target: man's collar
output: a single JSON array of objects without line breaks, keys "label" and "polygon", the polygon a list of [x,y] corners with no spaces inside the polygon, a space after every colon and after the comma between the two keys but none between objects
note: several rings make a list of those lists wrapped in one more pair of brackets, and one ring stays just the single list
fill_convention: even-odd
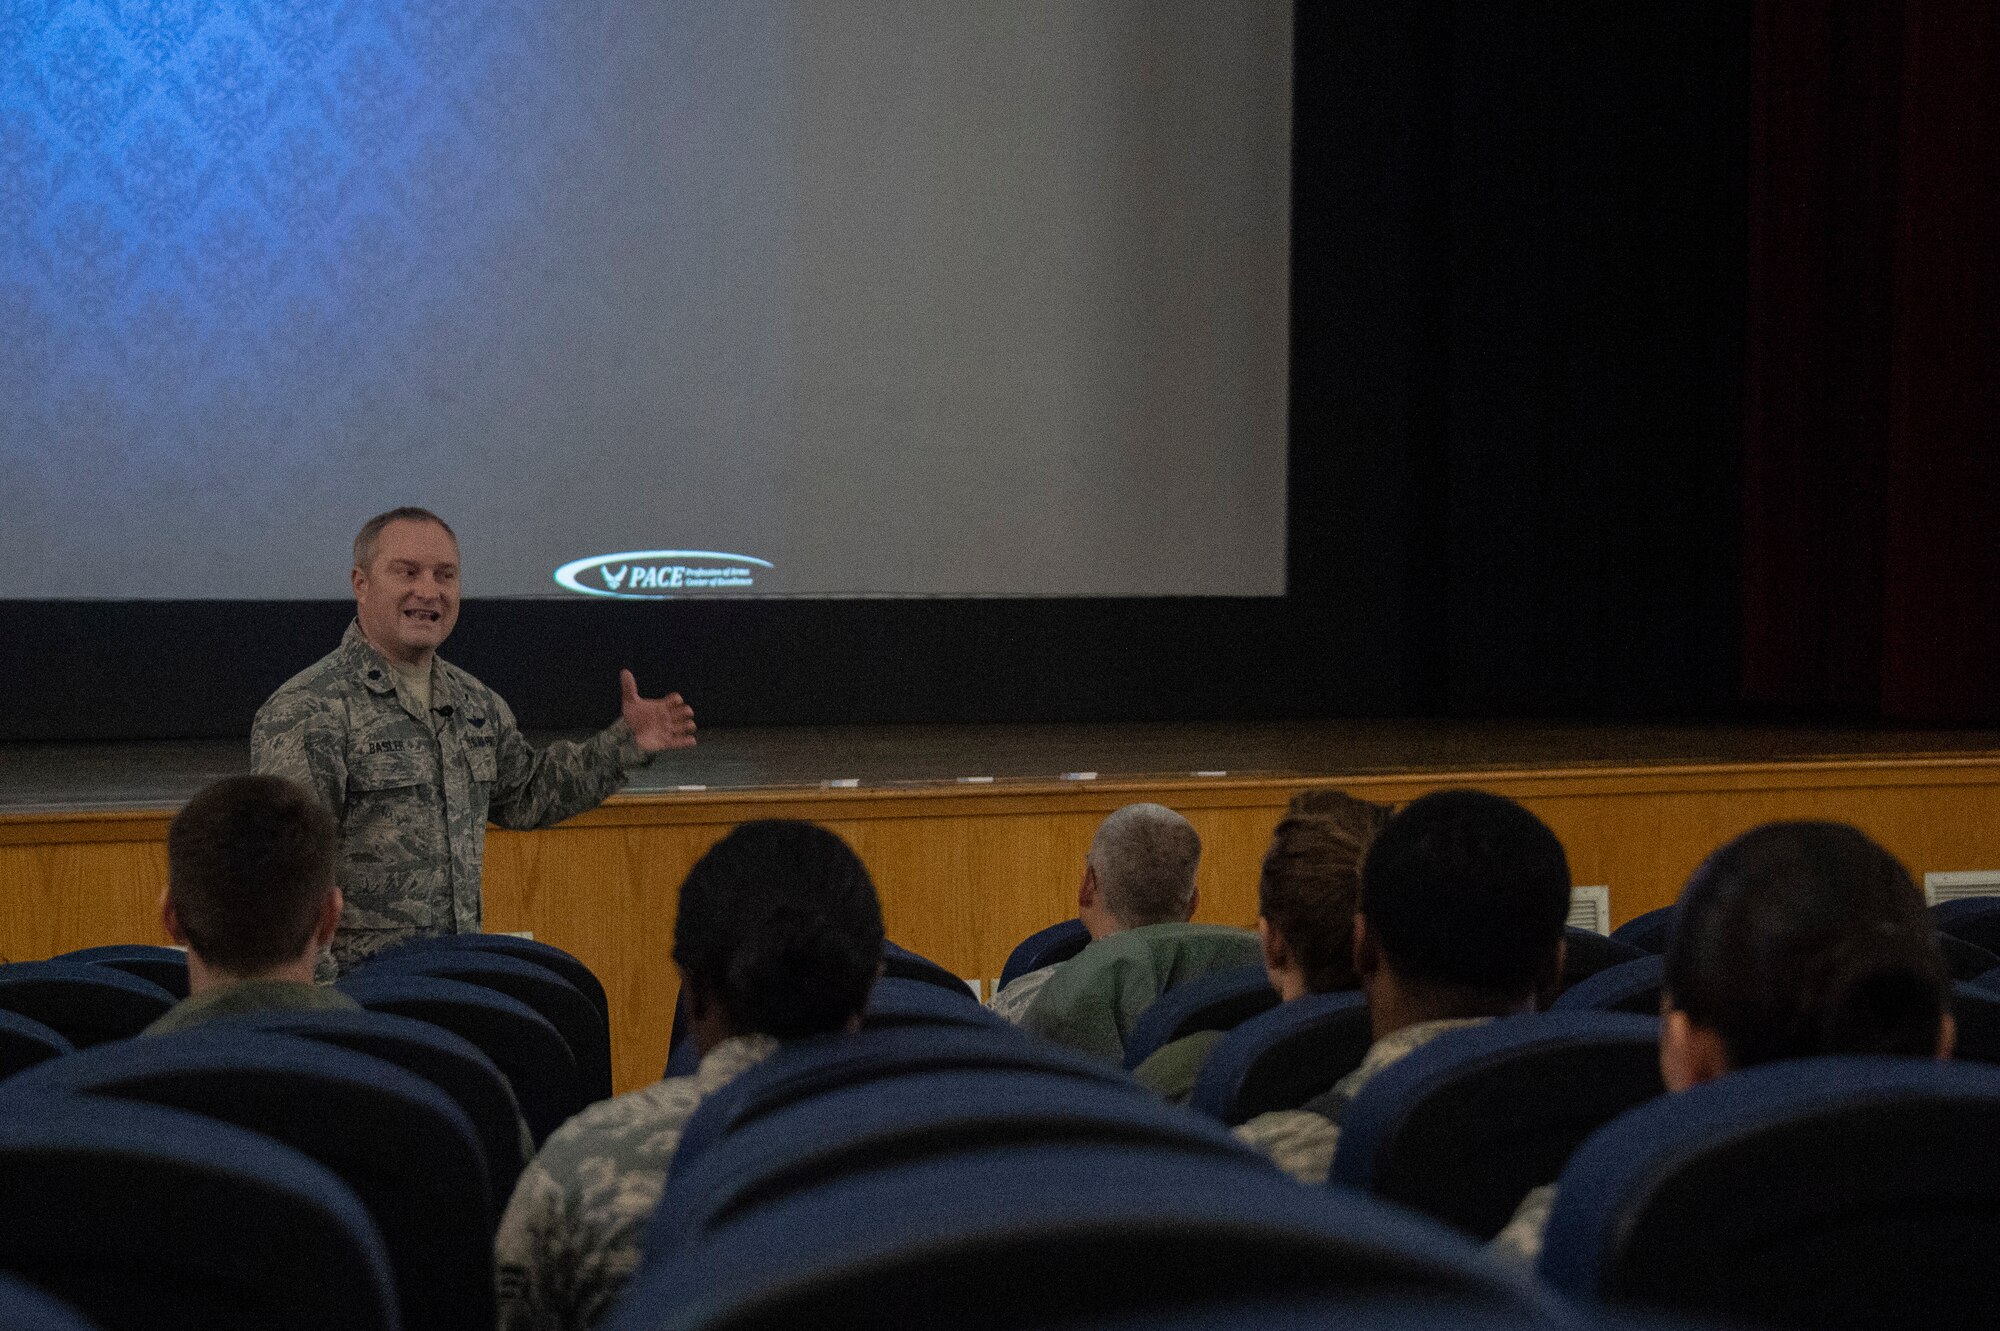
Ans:
[{"label": "man's collar", "polygon": [[394,694],[395,682],[388,664],[368,641],[360,628],[358,619],[351,622],[342,639],[340,651],[347,667],[368,690],[378,695]]},{"label": "man's collar", "polygon": [[[393,667],[366,638],[356,619],[350,622],[341,642],[340,650],[347,665],[367,689],[379,696],[395,694],[396,681]],[[460,693],[452,674],[434,654],[432,677],[432,704],[435,708],[456,702]]]}]

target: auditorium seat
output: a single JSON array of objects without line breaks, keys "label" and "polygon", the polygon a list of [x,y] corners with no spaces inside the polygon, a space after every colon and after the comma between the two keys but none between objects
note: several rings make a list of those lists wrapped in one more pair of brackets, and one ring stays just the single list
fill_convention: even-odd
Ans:
[{"label": "auditorium seat", "polygon": [[977,1002],[966,982],[942,966],[891,941],[884,941],[883,977],[922,982],[960,993]]},{"label": "auditorium seat", "polygon": [[216,1028],[239,1028],[307,1039],[382,1059],[434,1084],[463,1109],[478,1135],[488,1166],[489,1193],[495,1224],[533,1150],[512,1088],[497,1066],[479,1049],[459,1035],[427,1022],[383,1012],[275,1010],[231,1016]]},{"label": "auditorium seat", "polygon": [[698,1069],[701,1054],[695,1043],[687,1014],[686,989],[683,982],[677,991],[670,1029],[668,1058],[663,1071],[663,1078],[693,1075]]},{"label": "auditorium seat", "polygon": [[1953,1058],[2000,1065],[2000,993],[1984,984],[1954,982],[1952,1008],[1956,1030]]},{"label": "auditorium seat", "polygon": [[[909,1026],[945,1026],[1000,1031],[1018,1035],[1013,1026],[978,1003],[962,984],[951,989],[925,981],[886,976],[875,983],[862,1017],[862,1029],[873,1030]],[[701,1056],[691,1033],[685,1033],[671,1051],[662,1077],[689,1076],[698,1070]]]},{"label": "auditorium seat", "polygon": [[54,960],[0,965],[0,1008],[32,1018],[56,1030],[79,1049],[135,1035],[174,1007],[174,995],[154,983],[121,970],[84,962]]},{"label": "auditorium seat", "polygon": [[1637,948],[1642,952],[1659,955],[1665,952],[1678,908],[1675,904],[1642,913],[1611,931],[1610,938]]},{"label": "auditorium seat", "polygon": [[1801,1328],[1921,1327],[1933,1331],[2000,1325],[2000,1283],[1992,1280],[1992,1257],[2000,1242],[2000,1068],[1920,1059],[1819,1057],[1759,1065],[1641,1106],[1607,1124],[1580,1147],[1560,1177],[1540,1265],[1541,1275],[1570,1297],[1650,1305],[1721,1321]]},{"label": "auditorium seat", "polygon": [[1931,908],[1932,919],[1940,931],[1973,944],[1993,953],[2000,954],[2000,895],[1962,898],[1941,902]]},{"label": "auditorium seat", "polygon": [[1593,975],[1617,965],[1649,955],[1642,949],[1629,943],[1575,926],[1566,927],[1564,958],[1556,995],[1550,995],[1551,999]]},{"label": "auditorium seat", "polygon": [[112,967],[151,981],[172,994],[177,1000],[189,996],[187,954],[179,948],[141,944],[115,944],[81,949],[64,954],[52,959]]},{"label": "auditorium seat", "polygon": [[1666,1092],[1659,1072],[1658,1019],[1619,1013],[1579,1011],[1513,1017],[1440,1036],[1375,1075],[1346,1109],[1330,1179],[1434,1217],[1485,1241],[1500,1231],[1529,1190],[1553,1182],[1582,1140],[1613,1117]]},{"label": "auditorium seat", "polygon": [[910,1076],[942,1074],[967,1069],[1040,1072],[1086,1085],[1108,1085],[1143,1097],[1143,1093],[1124,1071],[1077,1052],[1023,1038],[1011,1029],[916,1025],[815,1037],[789,1042],[764,1061],[707,1097],[684,1128],[669,1175],[687,1169],[710,1145],[765,1114],[818,1094]]},{"label": "auditorium seat", "polygon": [[495,1310],[487,1165],[470,1119],[442,1090],[383,1060],[307,1040],[215,1024],[159,1038],[106,1045],[42,1064],[10,1081],[7,1093],[82,1095],[149,1103],[202,1115],[277,1140],[327,1167],[355,1192],[385,1240],[404,1325],[442,1331],[491,1331]]},{"label": "auditorium seat", "polygon": [[[687,1168],[675,1171],[648,1236],[649,1250],[683,1240],[721,1215],[737,1216],[800,1191],[823,1187],[855,1173],[1018,1143],[1129,1143],[1263,1160],[1218,1124],[1163,1103],[1135,1086],[1075,1078],[1052,1070],[973,1067],[865,1081],[827,1089],[768,1108],[710,1146]],[[1022,1184],[1060,1190],[1073,1186],[1068,1178],[1057,1176]]]},{"label": "auditorium seat", "polygon": [[1992,970],[2000,969],[2000,957],[1984,948],[1939,930],[1936,938],[1949,974],[1954,981],[1973,981]]},{"label": "auditorium seat", "polygon": [[1265,968],[1259,963],[1213,972],[1172,987],[1153,1001],[1137,1019],[1125,1040],[1124,1067],[1134,1069],[1164,1046],[1187,1035],[1203,1031],[1225,1031],[1278,1005],[1279,995],[1271,986]]},{"label": "auditorium seat", "polygon": [[1065,1317],[1061,1331],[1718,1331],[1714,1323],[1576,1307],[1522,1309],[1428,1295],[1371,1295],[1349,1291],[1280,1297],[1249,1297],[1139,1317],[1114,1313],[1100,1317]]},{"label": "auditorium seat", "polygon": [[589,1101],[603,1100],[612,1094],[611,1036],[604,1012],[568,981],[545,966],[486,949],[449,949],[412,947],[393,949],[368,960],[352,975],[405,974],[472,983],[523,1002],[555,1027],[573,1052]]},{"label": "auditorium seat", "polygon": [[[1656,997],[1657,987],[1645,978],[1656,971],[1663,976],[1664,958],[1654,953],[1654,967],[1643,966],[1646,954],[1640,953],[1621,961],[1614,959],[1596,973],[1571,980],[1568,956],[1565,962],[1565,987],[1554,1006],[1568,1008],[1581,1006],[1638,1013],[1657,1013],[1657,1001],[1648,1004],[1646,996],[1650,985]],[[1939,931],[1938,942],[1952,979],[1971,981],[1986,970],[2000,965],[2000,959],[1977,945]],[[1617,978],[1594,984],[1580,997],[1563,1001],[1572,987],[1611,971],[1618,971]],[[1578,941],[1572,936],[1569,946],[1574,950]],[[1632,969],[1619,969],[1629,961]]]},{"label": "auditorium seat", "polygon": [[486,1054],[507,1078],[537,1148],[562,1123],[589,1104],[572,1051],[558,1031],[530,1007],[506,995],[466,982],[412,975],[368,974],[356,971],[337,985],[366,1010],[388,1013],[425,1021],[461,1036]]},{"label": "auditorium seat", "polygon": [[85,1318],[74,1306],[19,1278],[0,1273],[0,1331],[102,1331],[99,1326]]},{"label": "auditorium seat", "polygon": [[49,1059],[71,1052],[74,1046],[57,1031],[41,1022],[11,1011],[0,1009],[0,1080]]},{"label": "auditorium seat", "polygon": [[911,1025],[934,1024],[1014,1031],[1012,1025],[982,1006],[962,984],[954,991],[925,981],[885,976],[874,985],[862,1017],[863,1029],[873,1029]]},{"label": "auditorium seat", "polygon": [[1170,1311],[1245,1298],[1360,1291],[1372,1295],[1421,1292],[1530,1313],[1553,1305],[1536,1287],[1442,1226],[1351,1192],[1300,1188],[1261,1160],[1150,1145],[1023,1144],[881,1166],[709,1219],[680,1243],[649,1257],[603,1323],[603,1330],[762,1331],[816,1325],[907,1331],[964,1325],[992,1331],[1051,1326],[1122,1313],[1149,1321]]},{"label": "auditorium seat", "polygon": [[402,947],[478,951],[509,956],[544,967],[567,981],[593,1003],[609,1023],[608,999],[600,979],[580,958],[549,943],[505,933],[466,933],[428,936],[405,943]]},{"label": "auditorium seat", "polygon": [[1619,1012],[1645,1016],[1658,1016],[1664,973],[1664,957],[1648,954],[1638,959],[1618,964],[1585,979],[1559,996],[1551,1006],[1551,1010]]},{"label": "auditorium seat", "polygon": [[1372,1042],[1370,1015],[1364,997],[1354,990],[1299,998],[1246,1020],[1221,1038],[1204,1063],[1189,1098],[1189,1106],[1232,1127],[1265,1112],[1297,1108],[1328,1089],[1360,1064]]},{"label": "auditorium seat", "polygon": [[1372,1295],[1341,1291],[1277,1298],[1256,1296],[1140,1317],[1114,1313],[1102,1317],[1062,1319],[1061,1331],[1718,1331],[1714,1326],[1651,1315],[1633,1317],[1603,1310],[1561,1307],[1552,1311],[1502,1307],[1424,1295]]},{"label": "auditorium seat", "polygon": [[349,1187],[323,1166],[266,1136],[178,1110],[78,1095],[29,1096],[0,1087],[0,1267],[73,1304],[107,1331],[395,1331],[399,1325],[388,1255],[375,1224]]},{"label": "auditorium seat", "polygon": [[1022,975],[1057,964],[1076,955],[1092,940],[1086,927],[1079,919],[1070,918],[1036,932],[1020,943],[1013,949],[1003,966],[996,992]]}]

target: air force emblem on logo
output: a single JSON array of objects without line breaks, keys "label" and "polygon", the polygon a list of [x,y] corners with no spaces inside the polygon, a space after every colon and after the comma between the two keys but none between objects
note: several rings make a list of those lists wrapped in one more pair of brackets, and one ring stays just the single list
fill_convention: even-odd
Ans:
[{"label": "air force emblem on logo", "polygon": [[554,580],[565,589],[589,595],[619,599],[656,599],[696,593],[752,590],[760,571],[774,568],[770,562],[750,556],[708,551],[653,550],[601,555],[570,561],[555,571]]}]

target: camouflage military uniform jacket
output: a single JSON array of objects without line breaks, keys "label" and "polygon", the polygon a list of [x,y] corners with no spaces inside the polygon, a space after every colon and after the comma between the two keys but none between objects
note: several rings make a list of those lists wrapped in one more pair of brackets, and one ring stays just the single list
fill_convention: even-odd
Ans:
[{"label": "camouflage military uniform jacket", "polygon": [[1018,976],[1007,985],[994,993],[988,1004],[990,1009],[1008,1021],[1017,1025],[1023,1022],[1027,1011],[1042,988],[1056,974],[1056,966],[1050,965]]},{"label": "camouflage military uniform jacket", "polygon": [[[1291,1176],[1303,1183],[1322,1184],[1328,1180],[1341,1129],[1335,1119],[1311,1108],[1266,1112],[1235,1128],[1235,1135],[1271,1158]],[[1406,1026],[1374,1041],[1361,1064],[1315,1103],[1349,1104],[1375,1075],[1438,1036],[1455,1029],[1485,1024],[1492,1018],[1433,1020]]]},{"label": "camouflage military uniform jacket", "polygon": [[638,1267],[646,1225],[659,1204],[667,1172],[684,1129],[703,1099],[769,1056],[779,1045],[770,1036],[756,1035],[728,1039],[704,1056],[694,1076],[671,1078],[586,1109],[553,1134],[519,1180],[495,1238],[500,1331],[581,1331],[596,1324]]},{"label": "camouflage military uniform jacket", "polygon": [[470,674],[440,659],[434,660],[429,714],[399,686],[395,673],[352,623],[338,649],[281,686],[257,713],[252,732],[252,770],[291,778],[320,795],[340,824],[341,844],[337,875],[346,903],[333,948],[333,964],[342,973],[367,956],[408,936],[477,931],[481,926],[481,869],[486,822],[519,829],[545,826],[594,807],[623,783],[627,770],[649,762],[622,720],[585,742],[562,741],[538,750],[525,741],[506,702]]}]

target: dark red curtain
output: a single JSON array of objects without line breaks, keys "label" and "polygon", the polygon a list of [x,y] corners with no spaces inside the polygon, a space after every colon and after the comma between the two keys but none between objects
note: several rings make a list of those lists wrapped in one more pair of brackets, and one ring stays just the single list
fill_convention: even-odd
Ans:
[{"label": "dark red curtain", "polygon": [[1751,701],[1847,710],[1905,722],[1975,722],[2000,720],[2000,6],[1989,0],[1758,0],[1753,41],[1750,257],[1744,557],[1744,690]]}]

